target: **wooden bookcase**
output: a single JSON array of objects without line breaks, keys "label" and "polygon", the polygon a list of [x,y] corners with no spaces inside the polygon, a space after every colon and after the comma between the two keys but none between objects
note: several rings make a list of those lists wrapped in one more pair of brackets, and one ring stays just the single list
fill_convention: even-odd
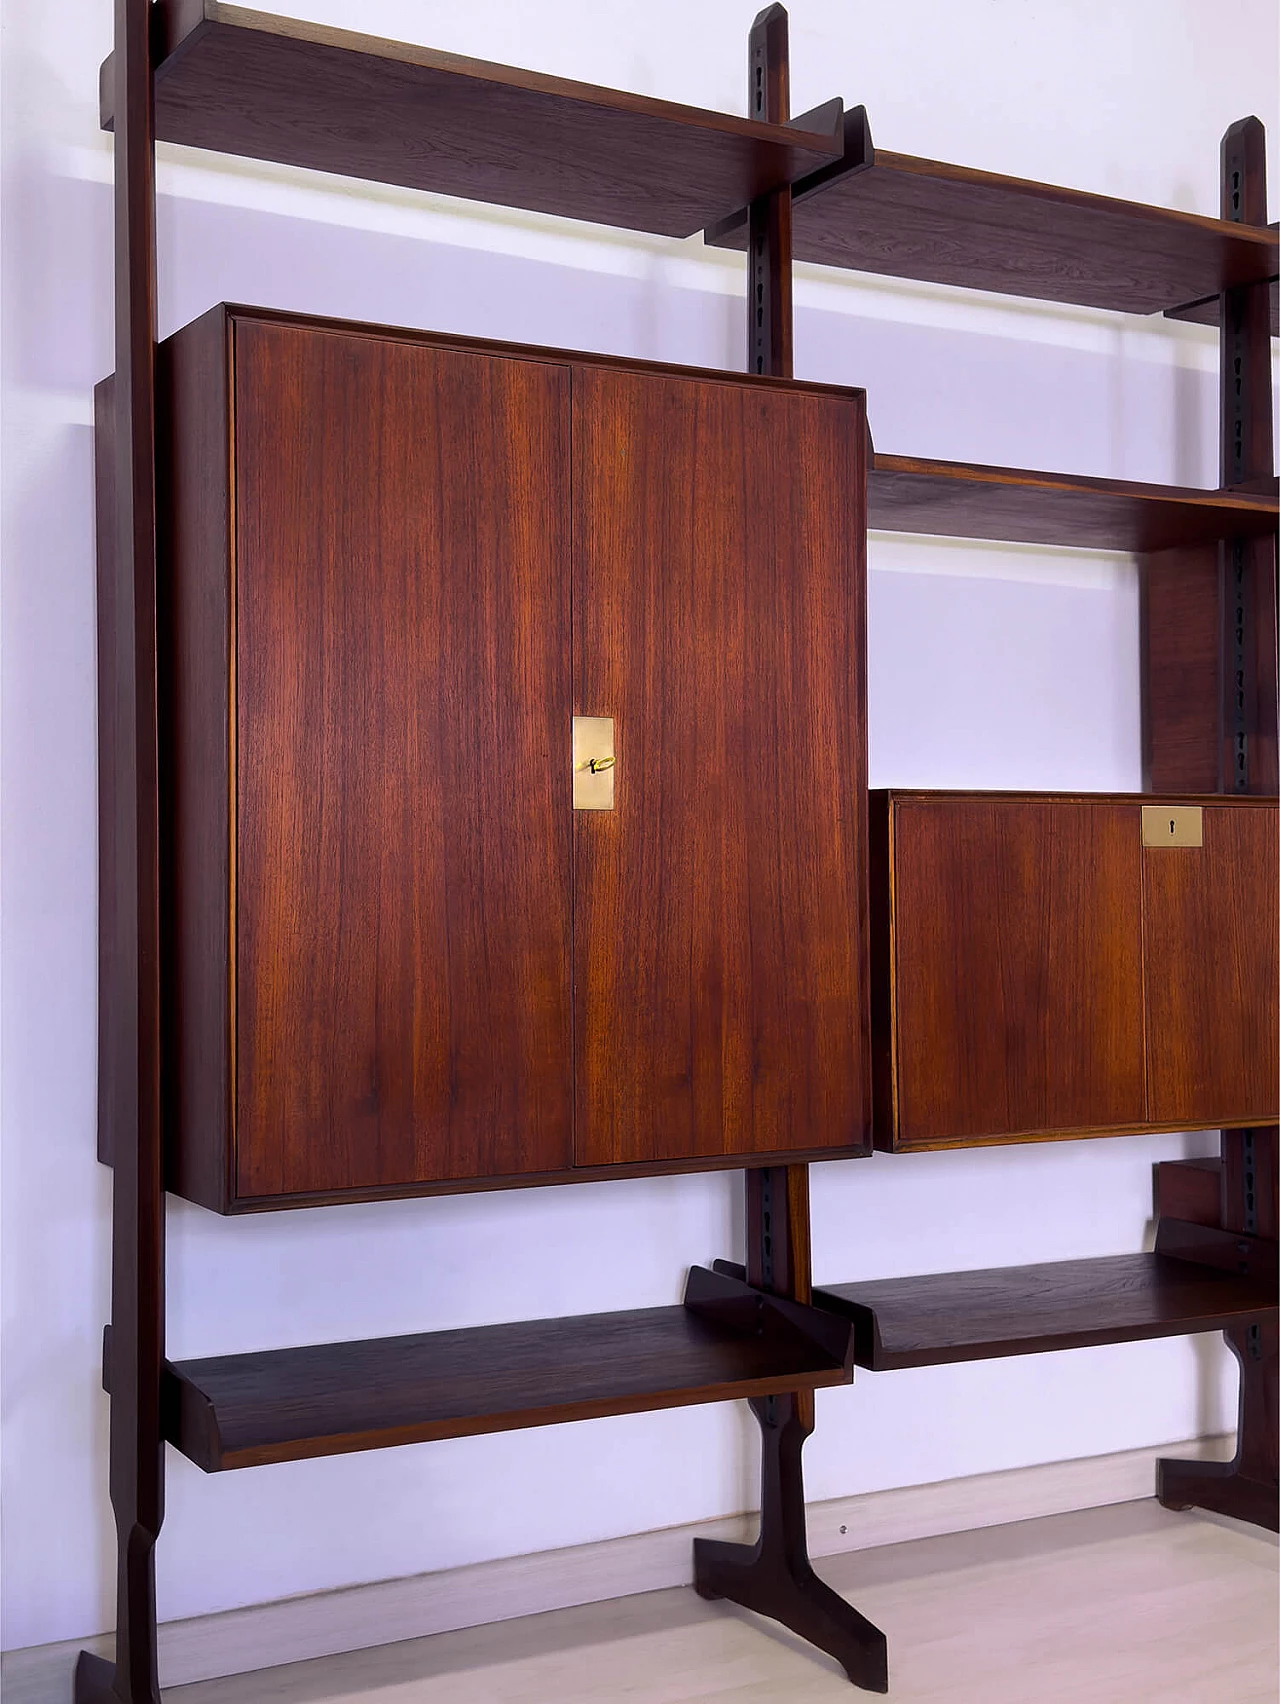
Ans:
[{"label": "wooden bookcase", "polygon": [[[102,70],[102,117],[116,144],[116,372],[97,392],[101,819],[100,1155],[114,1169],[112,1309],[104,1345],[119,1556],[116,1663],[80,1657],[77,1704],[158,1704],[154,1551],[163,1516],[166,1439],[207,1471],[689,1403],[748,1398],[762,1429],[761,1535],[755,1547],[696,1543],[696,1589],[767,1613],[837,1657],[858,1686],[888,1689],[885,1638],[815,1576],[806,1553],[801,1455],[817,1389],[871,1370],[1223,1328],[1244,1367],[1239,1454],[1228,1468],[1162,1463],[1160,1496],[1276,1524],[1275,1123],[1225,1131],[1222,1162],[1160,1166],[1154,1253],[812,1290],[806,1160],[870,1151],[874,1030],[877,1138],[890,1147],[1234,1122],[1266,1115],[1269,1060],[1217,1051],[1223,991],[1265,1025],[1266,950],[1166,976],[1189,943],[1239,938],[1239,898],[1268,880],[1262,804],[1218,796],[1276,792],[1276,637],[1269,345],[1277,265],[1255,120],[1227,133],[1222,219],[1195,217],[874,150],[865,113],[835,102],[790,119],[785,11],[771,5],[751,29],[744,119],[195,0],[117,0],[115,51]],[[1050,875],[1080,912],[1071,971],[1085,966],[1095,894],[1071,879],[1074,849],[1115,839],[1116,916],[1139,931],[1112,966],[1128,1054],[1091,1096],[1021,1063],[1022,1100],[977,1075],[964,1119],[959,1065],[922,1122],[909,1108],[910,958],[935,994],[941,979],[901,900],[912,878],[901,823],[961,808],[939,794],[880,800],[869,840],[865,744],[865,527],[1130,550],[1144,560],[1144,737],[1149,788],[1204,809],[1204,858],[1134,851],[1140,800],[967,801],[977,821],[1012,813],[1032,848],[1052,814]],[[156,344],[155,141],[159,139],[669,236],[694,234],[748,251],[747,374],[711,373],[223,307]],[[747,1261],[689,1271],[683,1305],[170,1363],[165,1358],[165,1188],[221,1211],[717,1166],[746,1168]],[[1223,478],[1212,492],[876,455],[860,393],[792,380],[791,259],[1223,324]],[[572,811],[571,717],[616,718],[613,811]],[[1032,986],[1039,938],[955,903],[947,919],[976,968],[994,957]],[[798,722],[842,752],[842,788],[814,789],[777,735]],[[1250,824],[1253,868],[1229,835]]]}]

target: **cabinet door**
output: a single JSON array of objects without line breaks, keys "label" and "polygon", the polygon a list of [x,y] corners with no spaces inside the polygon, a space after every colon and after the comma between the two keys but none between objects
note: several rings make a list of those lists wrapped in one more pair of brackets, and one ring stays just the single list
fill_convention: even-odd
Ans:
[{"label": "cabinet door", "polygon": [[877,1132],[885,1146],[928,1145],[1140,1125],[1145,1121],[1141,948],[1141,857],[1139,809],[1134,805],[1047,800],[941,798],[897,801],[893,808],[893,997],[895,1010],[896,1126]]},{"label": "cabinet door", "polygon": [[1271,1123],[1277,1120],[1280,955],[1276,944],[1280,926],[1280,824],[1275,806],[1243,803],[1203,808],[1203,847],[1144,849],[1150,1119],[1160,1124]]},{"label": "cabinet door", "polygon": [[575,1161],[586,1166],[848,1147],[866,1142],[869,1124],[865,979],[864,417],[861,401],[703,380],[574,368],[574,712],[615,718],[615,809],[575,813]]},{"label": "cabinet door", "polygon": [[563,789],[569,699],[568,368],[328,331],[250,321],[236,329],[236,893],[236,1186],[238,1198],[372,1191],[423,1182],[557,1170],[571,1163],[569,968],[571,825]]}]

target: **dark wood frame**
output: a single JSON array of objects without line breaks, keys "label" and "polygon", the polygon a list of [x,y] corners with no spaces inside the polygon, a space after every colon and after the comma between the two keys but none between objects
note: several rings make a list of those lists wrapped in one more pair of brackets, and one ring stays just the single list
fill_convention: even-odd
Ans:
[{"label": "dark wood frame", "polygon": [[[1160,575],[1158,558],[1143,561],[1144,749],[1148,787],[1170,775],[1211,772],[1214,791],[1233,794],[1274,794],[1280,787],[1276,546],[1274,531],[1267,537],[1238,537],[1182,553],[1183,583]],[[1241,1369],[1236,1453],[1228,1464],[1162,1459],[1157,1468],[1157,1497],[1170,1509],[1201,1507],[1280,1531],[1280,1331],[1274,1311],[1268,1318],[1228,1328],[1224,1336]],[[1224,491],[1257,491],[1273,480],[1271,347],[1273,287],[1257,284],[1225,292],[1219,300],[1220,378],[1220,485]],[[1273,1273],[1280,1229],[1280,1126],[1222,1130],[1217,1215],[1204,1214],[1228,1252],[1245,1262],[1255,1242],[1268,1252]],[[1221,216],[1226,221],[1266,224],[1265,130],[1255,117],[1230,126],[1221,146]],[[1161,1167],[1165,1189],[1202,1183],[1179,1167]]]},{"label": "dark wood frame", "polygon": [[104,966],[110,974],[100,991],[100,1122],[113,1152],[112,1327],[103,1344],[111,1382],[110,1485],[118,1542],[116,1661],[113,1665],[82,1651],[74,1680],[78,1703],[112,1699],[159,1704],[154,1552],[165,1509],[160,1397],[164,1357],[164,1201],[161,1108],[159,806],[158,788],[155,353],[157,335],[153,49],[149,0],[115,0],[115,107],[123,116],[115,143],[115,385],[114,392],[116,596],[100,613],[100,653],[114,664],[99,686],[107,731],[100,748],[115,762],[103,804],[112,811],[117,860],[112,888],[104,894]]},{"label": "dark wood frame", "polygon": [[[1269,331],[1275,285],[1267,270],[1261,125],[1233,125],[1224,142],[1223,220],[1203,221],[875,152],[862,109],[845,118],[839,154],[840,102],[788,123],[787,14],[775,4],[757,17],[750,36],[750,119],[691,114],[684,123],[757,149],[752,203],[708,234],[749,251],[748,371],[791,377],[792,185],[816,150],[830,159],[797,187],[808,210],[827,188],[872,170],[921,184],[951,219],[967,194],[1063,213],[1114,246],[1114,221],[1219,248],[1222,296],[1165,305],[1169,314],[1204,319],[1216,303],[1223,344],[1223,491],[1215,495],[880,457],[870,484],[885,523],[935,529],[938,497],[948,501],[949,533],[1063,543],[1124,541],[1146,549],[1143,610],[1144,732],[1149,788],[1170,791],[1276,791],[1276,613],[1270,425]],[[223,1467],[217,1392],[234,1370],[225,1363],[165,1363],[160,954],[162,919],[157,672],[156,306],[155,165],[157,64],[174,42],[220,25],[215,0],[114,0],[115,52],[105,71],[104,114],[115,131],[115,381],[97,396],[98,439],[115,472],[99,496],[99,534],[113,539],[115,568],[99,601],[101,765],[103,812],[99,1118],[102,1154],[114,1164],[112,1322],[104,1339],[104,1381],[111,1395],[110,1484],[119,1552],[116,1663],[81,1654],[74,1681],[77,1704],[159,1704],[154,1553],[163,1514],[165,1437]],[[714,1365],[734,1363],[734,1338],[771,1334],[787,1351],[774,1371],[739,1357],[739,1375],[708,1382],[702,1362],[684,1383],[652,1377],[630,1392],[571,1389],[563,1401],[537,1402],[540,1374],[484,1412],[411,1416],[408,1426],[344,1433],[347,1417],[282,1442],[249,1437],[241,1459],[264,1459],[746,1394],[763,1431],[761,1536],[756,1546],[696,1545],[696,1589],[767,1613],[836,1656],[856,1685],[887,1690],[885,1638],[815,1576],[806,1552],[801,1448],[813,1425],[813,1387],[850,1378],[853,1358],[877,1365],[875,1310],[838,1289],[811,1294],[807,1167],[790,1160],[747,1171],[747,1266],[691,1273],[685,1306],[703,1320]],[[1158,1495],[1169,1507],[1204,1506],[1276,1526],[1276,1307],[1262,1308],[1257,1283],[1275,1283],[1277,1127],[1224,1133],[1222,1161],[1159,1167],[1160,1241],[1143,1272],[1165,1299],[1112,1326],[1084,1308],[1064,1331],[1030,1319],[1014,1272],[1006,1273],[1007,1328],[989,1354],[1200,1328],[1231,1318],[1227,1337],[1242,1366],[1240,1444],[1233,1464],[1161,1463]],[[421,52],[399,55],[426,73],[483,82],[490,71],[520,99],[583,106],[678,128],[682,108]],[[587,1316],[550,1332],[553,1366],[560,1342],[591,1343],[603,1316]],[[916,1345],[916,1361],[964,1358],[976,1351],[956,1338],[953,1310],[950,1340]],[[419,1338],[428,1359],[455,1346]],[[286,1384],[298,1369],[268,1356]],[[651,1322],[661,1348],[672,1319]],[[1200,1282],[1181,1269],[1216,1268]]]}]

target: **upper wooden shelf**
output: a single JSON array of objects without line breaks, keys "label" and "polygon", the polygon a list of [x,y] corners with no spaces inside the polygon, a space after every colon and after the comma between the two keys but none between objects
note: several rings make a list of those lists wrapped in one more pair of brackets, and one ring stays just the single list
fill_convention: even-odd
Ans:
[{"label": "upper wooden shelf", "polygon": [[1142,484],[887,455],[876,452],[868,474],[868,525],[879,530],[1139,553],[1236,537],[1275,533],[1280,514],[1276,484],[1267,495]]},{"label": "upper wooden shelf", "polygon": [[814,1289],[814,1304],[830,1308],[854,1324],[856,1365],[874,1370],[890,1370],[1215,1330],[1276,1316],[1275,1284],[1267,1278],[1243,1276],[1155,1253],[901,1278]]},{"label": "upper wooden shelf", "polygon": [[693,1267],[683,1305],[508,1324],[395,1338],[330,1344],[180,1362],[167,1367],[163,1405],[165,1438],[206,1471],[677,1406],[766,1395],[849,1382],[852,1366],[852,1326],[830,1314],[759,1295],[731,1277]]},{"label": "upper wooden shelf", "polygon": [[[1067,303],[1146,314],[1199,302],[1229,286],[1265,281],[1280,272],[1276,232],[874,149],[864,108],[846,114],[844,156],[796,185],[793,201],[794,258],[860,271]],[[708,241],[725,247],[746,248],[746,213],[740,212],[707,232]]]},{"label": "upper wooden shelf", "polygon": [[[781,187],[840,157],[842,106],[838,100],[787,126],[772,125],[251,11],[214,0],[161,0],[157,7],[156,132],[161,140],[669,236],[686,237],[770,189]],[[102,124],[112,128],[114,82],[110,57],[101,78]]]}]

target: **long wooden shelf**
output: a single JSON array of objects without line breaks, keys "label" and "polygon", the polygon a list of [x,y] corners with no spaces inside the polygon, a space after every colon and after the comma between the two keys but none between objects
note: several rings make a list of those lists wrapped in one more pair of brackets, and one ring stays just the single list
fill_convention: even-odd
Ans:
[{"label": "long wooden shelf", "polygon": [[1000,1357],[1215,1330],[1277,1317],[1275,1286],[1264,1278],[1245,1276],[1154,1253],[872,1281],[814,1289],[814,1301],[854,1324],[856,1365],[878,1371]]},{"label": "long wooden shelf", "polygon": [[[1184,307],[1232,286],[1268,280],[1280,272],[1277,232],[875,149],[863,107],[846,115],[844,157],[796,185],[793,200],[794,259],[872,273],[1141,314]],[[745,249],[746,215],[741,212],[707,231],[709,243]]]},{"label": "long wooden shelf", "polygon": [[868,524],[873,529],[945,536],[1139,552],[1243,536],[1274,534],[1280,515],[1276,489],[1267,495],[1144,484],[888,455],[876,452],[868,474]]},{"label": "long wooden shelf", "polygon": [[695,1267],[689,1273],[684,1305],[506,1324],[412,1336],[310,1346],[181,1362],[167,1366],[163,1404],[165,1437],[202,1469],[215,1471],[294,1459],[845,1383],[851,1377],[853,1327],[834,1315],[759,1295],[731,1277]]},{"label": "long wooden shelf", "polygon": [[[793,181],[840,157],[842,105],[836,100],[787,126],[768,124],[266,14],[211,0],[161,0],[157,7],[156,132],[160,140],[649,232],[684,238],[763,193]],[[113,128],[113,61],[108,58],[101,77],[102,126]]]}]

